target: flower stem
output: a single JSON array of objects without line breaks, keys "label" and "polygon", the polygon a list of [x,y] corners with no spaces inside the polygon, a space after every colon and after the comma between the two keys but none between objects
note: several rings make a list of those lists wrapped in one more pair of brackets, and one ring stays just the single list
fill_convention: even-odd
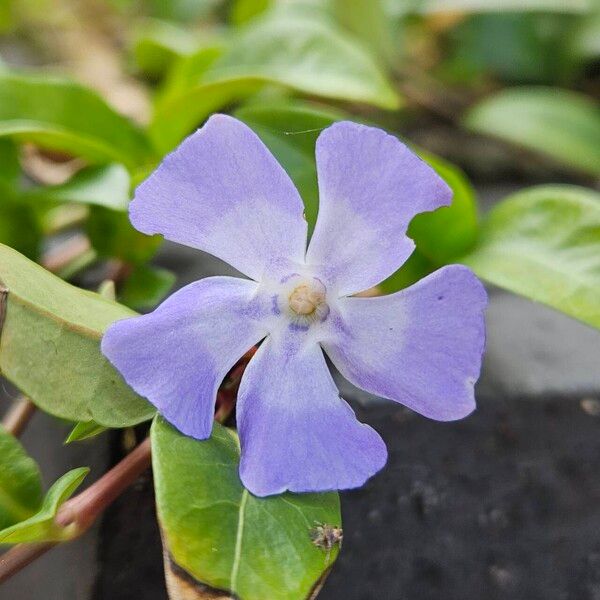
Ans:
[{"label": "flower stem", "polygon": [[[78,537],[88,530],[101,513],[151,465],[151,450],[150,439],[146,438],[142,443],[114,467],[88,488],[65,503],[58,512],[56,522],[63,526],[71,525],[74,533],[73,538]],[[40,544],[19,544],[0,557],[0,584],[24,568],[34,560],[56,545],[55,543],[44,543]]]},{"label": "flower stem", "polygon": [[22,395],[20,398],[16,399],[6,414],[2,422],[3,428],[9,433],[16,437],[20,436],[26,427],[29,421],[35,412],[37,407],[27,398]]}]

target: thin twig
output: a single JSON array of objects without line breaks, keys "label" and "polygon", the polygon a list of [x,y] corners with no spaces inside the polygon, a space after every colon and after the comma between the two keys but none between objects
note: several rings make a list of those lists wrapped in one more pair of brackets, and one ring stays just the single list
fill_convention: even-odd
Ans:
[{"label": "thin twig", "polygon": [[41,556],[57,544],[50,541],[46,543],[32,544],[21,544],[16,546],[4,554],[0,556],[0,584],[4,582],[27,566],[32,562]]},{"label": "thin twig", "polygon": [[19,437],[22,433],[36,410],[36,406],[27,398],[22,396],[15,400],[7,412],[2,421],[3,428],[15,437]]},{"label": "thin twig", "polygon": [[[56,522],[65,527],[69,525],[73,533],[73,538],[78,537],[88,530],[101,513],[145,471],[151,465],[151,450],[150,439],[148,438],[96,482],[79,494],[65,503],[60,509],[56,518]],[[0,583],[5,581],[56,545],[55,543],[45,543],[41,544],[19,544],[0,557]]]},{"label": "thin twig", "polygon": [[151,465],[151,447],[150,438],[148,437],[121,461],[98,480],[84,491],[68,501],[62,506],[55,520],[62,526],[75,525],[76,535],[80,535],[90,527],[99,515],[145,471]]}]

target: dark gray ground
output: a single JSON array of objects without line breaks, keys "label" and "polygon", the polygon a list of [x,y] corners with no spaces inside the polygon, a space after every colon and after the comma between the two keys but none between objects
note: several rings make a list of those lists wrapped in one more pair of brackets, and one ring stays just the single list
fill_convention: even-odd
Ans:
[{"label": "dark gray ground", "polygon": [[[342,494],[345,535],[344,549],[320,597],[325,600],[600,600],[600,333],[553,311],[500,291],[492,290],[488,319],[488,349],[482,378],[478,388],[478,411],[459,423],[435,423],[392,404],[378,402],[342,382],[343,395],[354,402],[359,418],[375,427],[386,440],[390,453],[389,465],[362,490]],[[100,527],[76,543],[54,550],[0,589],[0,600],[165,600],[160,543],[155,522],[151,481],[149,475],[111,507]],[[69,468],[92,463],[95,477],[122,454],[118,436],[107,436],[63,450],[60,445],[67,429],[49,418],[38,414],[23,441],[42,465],[48,483]],[[226,273],[221,265],[193,251],[167,245],[159,261],[180,273],[180,285],[202,276]]]}]

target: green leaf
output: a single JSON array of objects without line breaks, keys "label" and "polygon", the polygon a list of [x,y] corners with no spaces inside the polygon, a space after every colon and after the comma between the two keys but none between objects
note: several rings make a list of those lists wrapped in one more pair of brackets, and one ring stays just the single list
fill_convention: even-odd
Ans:
[{"label": "green leaf", "polygon": [[263,13],[268,9],[272,7],[274,0],[234,0],[230,13],[230,19],[233,24],[238,25],[242,25]]},{"label": "green leaf", "polygon": [[60,185],[40,187],[24,192],[26,198],[38,201],[47,201],[61,203],[76,203],[98,205],[123,211],[127,210],[129,202],[130,178],[127,170],[120,164],[88,167],[78,172],[68,181]]},{"label": "green leaf", "polygon": [[18,440],[11,435],[0,426],[0,530],[26,519],[33,515],[41,504],[43,495],[39,468],[33,459],[29,457]]},{"label": "green leaf", "polygon": [[139,265],[126,280],[119,295],[119,301],[131,308],[138,310],[154,308],[169,292],[173,286],[176,280],[175,274],[168,270],[147,265]]},{"label": "green leaf", "polygon": [[14,194],[14,190],[10,190],[0,181],[0,242],[11,246],[33,260],[39,258],[43,233],[41,223],[32,207],[20,201],[19,197]]},{"label": "green leaf", "polygon": [[0,136],[8,136],[21,140],[31,141],[44,147],[59,150],[97,162],[120,162],[131,168],[148,161],[150,157],[149,145],[143,133],[131,122],[114,111],[94,92],[72,81],[48,76],[22,75],[0,72]]},{"label": "green leaf", "polygon": [[315,159],[315,146],[316,140],[321,131],[336,121],[348,117],[343,113],[319,108],[306,103],[261,106],[253,105],[240,108],[235,112],[235,116],[250,126],[260,137],[291,177],[300,193],[305,205],[305,213],[310,229],[314,228],[318,211],[318,192]]},{"label": "green leaf", "polygon": [[75,491],[89,472],[89,468],[77,468],[67,473],[54,483],[47,493],[39,510],[29,518],[0,531],[0,544],[12,544],[28,542],[65,541],[73,538],[76,532],[73,525],[62,526],[56,523],[55,518],[60,507]]},{"label": "green leaf", "polygon": [[465,118],[465,125],[472,130],[486,135],[490,135],[540,153],[552,159],[558,163],[595,176],[600,174],[600,110],[590,98],[574,92],[554,88],[532,87],[530,88],[515,88],[502,91],[484,100],[469,111]]},{"label": "green leaf", "polygon": [[357,46],[352,38],[347,37],[328,20],[297,11],[276,11],[263,18],[253,21],[234,38],[230,48],[207,72],[204,80],[211,81],[240,77],[255,76],[286,85],[302,92],[330,98],[368,103],[383,108],[394,109],[399,107],[399,97],[370,55]]},{"label": "green leaf", "polygon": [[394,43],[390,21],[384,9],[384,0],[354,0],[350,2],[343,0],[332,0],[333,11],[338,21],[364,43],[366,47],[372,50],[373,54],[381,58],[384,63],[389,63],[393,59],[394,51]]},{"label": "green leaf", "polygon": [[116,301],[116,288],[114,280],[110,279],[102,281],[100,285],[98,286],[97,293],[104,298],[112,301]]},{"label": "green leaf", "polygon": [[117,258],[129,263],[136,265],[142,264],[150,260],[162,242],[160,235],[148,236],[137,231],[131,224],[127,213],[112,210],[98,206],[91,207],[89,218],[86,223],[86,231],[94,248],[100,257],[109,258]]},{"label": "green leaf", "polygon": [[68,284],[10,248],[0,244],[0,281],[5,291],[0,293],[0,313],[4,318],[0,341],[0,369],[1,373],[43,410],[59,417],[74,421],[95,421],[107,427],[123,427],[133,425],[152,417],[154,409],[130,389],[101,353],[99,343],[104,330],[115,320],[133,316],[134,312],[123,306]]},{"label": "green leaf", "polygon": [[247,97],[268,83],[281,85],[301,93],[354,102],[361,102],[389,109],[398,108],[400,99],[368,52],[364,51],[326,19],[313,17],[298,11],[277,11],[254,20],[233,37],[229,49],[207,69],[203,68],[197,81],[175,94],[168,92],[157,105],[151,126],[151,134],[157,148],[165,152],[173,147],[211,112],[231,103]]},{"label": "green leaf", "polygon": [[429,274],[436,270],[437,266],[428,258],[423,255],[417,247],[413,252],[406,262],[395,272],[377,286],[383,293],[388,294],[396,292],[413,284]]},{"label": "green leaf", "polygon": [[18,149],[16,145],[12,140],[4,138],[0,138],[0,180],[6,184],[14,188],[18,186],[19,179],[21,175],[21,169],[19,159]]},{"label": "green leaf", "polygon": [[184,23],[208,17],[216,8],[222,0],[148,0],[148,4],[152,15],[159,18],[164,19],[184,22]]},{"label": "green leaf", "polygon": [[172,560],[197,581],[234,595],[241,600],[298,600],[308,598],[313,587],[337,557],[337,546],[329,552],[315,546],[311,541],[310,533],[317,522],[340,527],[341,519],[338,494],[287,494],[265,498],[257,498],[244,489],[238,477],[239,445],[235,432],[215,423],[211,439],[199,441],[181,434],[158,417],[152,427],[152,452],[158,515],[164,542]]},{"label": "green leaf", "polygon": [[448,48],[439,73],[452,82],[474,85],[493,79],[519,83],[553,83],[569,77],[576,67],[576,57],[567,45],[571,30],[578,20],[578,16],[553,13],[508,13],[477,13],[463,20],[448,33]]},{"label": "green leaf", "polygon": [[593,14],[580,22],[570,42],[570,49],[576,56],[580,56],[586,59],[594,60],[600,57],[600,9]]},{"label": "green leaf", "polygon": [[410,224],[408,234],[416,243],[421,253],[439,266],[450,262],[470,249],[477,239],[478,229],[477,207],[474,189],[462,171],[450,163],[436,156],[422,150],[416,149],[418,153],[446,182],[452,190],[453,194],[451,205],[434,211],[417,215]]},{"label": "green leaf", "polygon": [[478,234],[478,223],[476,199],[474,189],[462,171],[447,161],[420,149],[413,148],[446,182],[454,192],[450,207],[443,207],[431,212],[422,213],[413,218],[409,226],[408,235],[416,242],[416,249],[407,261],[394,273],[378,286],[384,293],[392,293],[409,286],[415,283],[441,266],[456,261],[475,244]]},{"label": "green leaf", "polygon": [[142,72],[154,76],[162,75],[170,68],[176,59],[194,52],[198,46],[198,38],[189,31],[170,22],[153,19],[142,22],[136,34],[133,46],[133,54],[136,65]]},{"label": "green leaf", "polygon": [[10,245],[34,260],[39,257],[42,238],[42,225],[33,208],[22,201],[19,187],[21,172],[17,147],[12,140],[0,137],[0,242]]},{"label": "green leaf", "polygon": [[494,208],[484,220],[480,239],[475,249],[462,260],[482,278],[496,285],[553,307],[590,325],[600,328],[600,193],[591,190],[574,186],[549,185],[532,188],[509,197]]},{"label": "green leaf", "polygon": [[107,428],[93,421],[89,421],[85,422],[80,422],[75,425],[66,439],[64,443],[67,444],[77,441],[82,441],[96,436],[107,430]]}]

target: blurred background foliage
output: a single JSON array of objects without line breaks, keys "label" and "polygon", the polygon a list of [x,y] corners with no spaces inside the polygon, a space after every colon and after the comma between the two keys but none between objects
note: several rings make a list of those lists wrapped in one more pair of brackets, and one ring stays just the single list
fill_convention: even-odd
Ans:
[{"label": "blurred background foliage", "polygon": [[[106,327],[115,320],[155,306],[172,289],[176,275],[158,266],[161,237],[147,237],[131,228],[126,210],[134,189],[174,147],[216,111],[228,112],[250,125],[281,162],[303,195],[310,230],[317,217],[319,198],[313,147],[320,132],[336,120],[349,119],[385,128],[408,144],[444,178],[455,194],[451,206],[415,217],[408,230],[417,248],[404,266],[370,293],[395,292],[450,261],[466,263],[485,281],[546,304],[600,329],[600,123],[600,0],[0,0],[0,281],[8,290],[0,356],[1,373],[43,411],[75,423],[68,442],[148,421],[155,411],[119,379],[100,352],[99,342]],[[238,507],[244,494],[237,478],[238,447],[225,429],[201,445],[156,421],[153,432],[158,508],[171,555],[198,580],[221,584],[239,560],[237,552]],[[304,530],[312,522],[342,523],[336,494],[327,494],[310,506],[277,497],[263,501],[269,511],[252,515],[245,527],[258,535],[240,594],[249,599],[305,597],[326,566]],[[0,468],[18,475],[0,483],[22,510],[0,513],[0,541],[57,541],[72,535],[55,524],[56,511],[85,477],[85,468],[66,473],[43,497],[38,469],[8,433],[0,431]],[[199,492],[230,498],[221,519],[200,520],[188,510],[200,463],[215,483],[212,467],[222,467],[225,455],[230,467],[217,486],[200,485]],[[481,207],[477,191],[500,183],[502,191]],[[226,559],[214,555],[212,539],[219,539]],[[265,527],[272,519],[287,522],[287,529]],[[275,549],[280,553],[267,565],[260,561]]]},{"label": "blurred background foliage", "polygon": [[[118,299],[135,309],[148,309],[170,290],[175,276],[150,264],[161,240],[140,235],[129,226],[126,209],[133,189],[161,159],[213,111],[232,112],[255,130],[287,169],[302,193],[312,227],[319,207],[313,147],[320,130],[339,118],[351,119],[384,127],[408,143],[445,178],[456,194],[452,206],[416,218],[409,229],[418,249],[405,266],[380,286],[383,291],[395,291],[448,262],[460,260],[477,266],[482,277],[534,298],[526,283],[495,275],[485,261],[469,258],[482,236],[473,182],[515,181],[527,184],[558,182],[594,187],[600,174],[600,113],[595,99],[600,91],[600,2],[596,0],[97,0],[4,0],[0,5],[0,188],[0,240],[80,286],[102,279],[116,280]],[[525,255],[548,261],[548,250],[562,252],[565,246],[544,238],[537,246],[525,238]],[[550,291],[537,298],[582,319],[578,311],[551,297]],[[590,192],[594,219],[597,214],[597,196]]]}]

